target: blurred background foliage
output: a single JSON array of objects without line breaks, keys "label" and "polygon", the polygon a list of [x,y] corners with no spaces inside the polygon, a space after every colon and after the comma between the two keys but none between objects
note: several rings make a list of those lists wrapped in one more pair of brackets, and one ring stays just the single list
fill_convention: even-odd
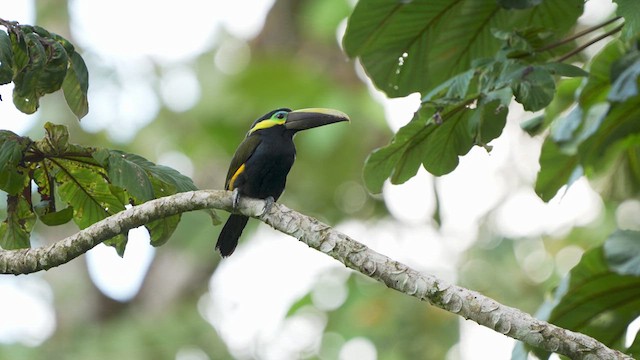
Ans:
[{"label": "blurred background foliage", "polygon": [[[37,140],[43,136],[46,120],[69,127],[72,142],[121,149],[176,168],[191,177],[199,188],[221,189],[232,154],[253,120],[273,108],[331,107],[348,113],[352,120],[350,126],[337,126],[296,136],[298,159],[288,178],[287,189],[280,201],[290,207],[331,224],[341,224],[342,230],[388,255],[407,253],[397,257],[421,270],[432,272],[532,314],[580,257],[584,250],[600,244],[616,227],[618,203],[597,197],[597,215],[567,226],[536,232],[499,232],[501,218],[511,195],[531,192],[537,169],[522,168],[522,160],[533,147],[535,163],[542,142],[519,133],[517,114],[504,134],[524,150],[506,155],[493,154],[494,158],[508,157],[501,170],[504,178],[497,182],[503,193],[495,202],[489,202],[474,227],[472,239],[461,245],[455,239],[456,227],[465,227],[464,214],[450,213],[440,202],[448,202],[444,184],[422,173],[410,182],[418,187],[435,190],[428,202],[410,192],[403,199],[429,215],[416,221],[404,219],[391,209],[392,197],[399,187],[386,186],[383,195],[369,196],[362,183],[362,166],[372,149],[386,145],[392,135],[379,93],[372,89],[359,67],[347,58],[340,47],[341,32],[354,4],[346,0],[278,0],[270,7],[260,32],[246,40],[223,27],[199,55],[185,60],[161,61],[148,55],[126,64],[87,49],[82,51],[91,75],[89,115],[79,123],[68,109],[60,93],[46,96],[31,128],[22,134]],[[215,359],[238,358],[449,359],[468,358],[473,345],[461,343],[467,328],[476,326],[333,265],[321,267],[287,306],[286,317],[274,332],[285,333],[281,352],[267,353],[269,336],[258,337],[242,349],[229,340],[208,305],[210,293],[216,293],[216,273],[236,271],[231,263],[226,269],[212,249],[220,228],[213,228],[205,213],[186,214],[170,241],[156,251],[141,286],[133,297],[122,302],[109,297],[92,282],[86,261],[75,261],[21,282],[50,304],[54,312],[55,330],[40,340],[16,339],[0,345],[0,359]],[[35,1],[35,23],[83,47],[70,25],[80,21],[65,0]],[[60,227],[35,227],[35,245],[48,244],[78,231],[72,224]],[[149,37],[162,37],[164,32],[179,32],[186,37],[199,36],[191,32],[188,21],[167,18],[164,29],[145,29]],[[258,221],[252,221],[242,240],[246,245],[277,236],[257,229]],[[275,297],[280,288],[273,284],[270,291],[250,293],[256,303]],[[298,338],[313,323],[320,333],[306,344]],[[474,190],[479,179],[470,172],[462,173],[466,188]],[[239,253],[235,256],[249,275],[259,271]],[[133,107],[141,121],[128,121],[125,106]],[[458,200],[478,201],[479,194],[467,195],[461,187]],[[237,326],[256,327],[244,318]],[[450,180],[469,164],[463,161]],[[429,240],[433,247],[414,252]],[[291,256],[310,250],[296,247]],[[444,253],[439,262],[425,261]],[[140,17],[155,16],[151,8]],[[529,222],[540,222],[533,211]],[[250,285],[235,283],[223,289]],[[102,96],[92,103],[92,93]],[[125,26],[112,19],[113,27]],[[273,247],[288,249],[275,241]],[[205,7],[189,11],[210,11]],[[289,272],[303,271],[292,267]]]}]

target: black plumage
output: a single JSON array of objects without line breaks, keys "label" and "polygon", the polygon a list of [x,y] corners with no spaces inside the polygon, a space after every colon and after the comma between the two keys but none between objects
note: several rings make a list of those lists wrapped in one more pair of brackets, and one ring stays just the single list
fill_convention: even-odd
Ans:
[{"label": "black plumage", "polygon": [[[268,200],[268,204],[278,199],[284,191],[287,176],[295,160],[296,152],[293,140],[294,134],[298,131],[342,121],[349,121],[348,117],[341,112],[329,109],[305,109],[293,111],[286,108],[282,108],[271,111],[255,121],[244,140],[239,146],[232,159],[226,178],[225,189],[234,191],[234,207],[238,197],[248,197]],[[220,233],[216,247],[223,257],[231,255],[236,247],[240,236],[249,218],[238,214],[231,214]]]}]

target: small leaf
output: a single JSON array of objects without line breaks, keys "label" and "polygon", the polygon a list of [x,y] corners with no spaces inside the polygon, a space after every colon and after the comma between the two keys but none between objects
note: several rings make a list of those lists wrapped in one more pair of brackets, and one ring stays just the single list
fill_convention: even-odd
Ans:
[{"label": "small leaf", "polygon": [[150,241],[151,245],[157,247],[165,244],[171,236],[175,230],[181,218],[180,214],[153,221],[145,225],[150,235]]},{"label": "small leaf", "polygon": [[13,77],[13,57],[11,41],[7,33],[3,31],[0,31],[0,85],[6,84],[12,81]]},{"label": "small leaf", "polygon": [[0,130],[0,189],[11,195],[17,195],[28,185],[28,177],[25,170],[20,165],[22,161],[26,150],[29,144],[30,140],[19,136],[10,131],[4,130]]},{"label": "small leaf", "polygon": [[568,184],[573,177],[582,173],[582,169],[579,165],[578,155],[568,155],[562,152],[558,146],[549,137],[544,142],[540,156],[540,170],[537,176],[535,187],[535,191],[542,200],[547,202],[553,198],[561,187]]},{"label": "small leaf", "polygon": [[640,276],[640,232],[628,230],[619,230],[610,235],[610,236],[603,245],[605,256],[610,268],[617,273],[621,275],[629,275]]},{"label": "small leaf", "polygon": [[42,214],[38,214],[38,218],[46,225],[51,226],[56,226],[61,225],[67,223],[72,220],[74,212],[72,207],[69,206],[59,211],[53,212],[47,212]]},{"label": "small leaf", "polygon": [[572,77],[585,77],[589,76],[589,73],[579,67],[569,64],[562,63],[558,62],[551,63],[547,63],[542,66],[549,70],[551,74],[561,76],[574,78]]},{"label": "small leaf", "polygon": [[537,111],[546,107],[552,101],[555,91],[555,83],[550,73],[542,67],[536,66],[532,66],[523,69],[520,77],[511,85],[516,101],[522,104],[525,110],[530,111]]},{"label": "small leaf", "polygon": [[46,122],[44,126],[46,133],[45,138],[39,142],[39,149],[46,153],[51,154],[58,155],[62,154],[66,152],[69,146],[69,135],[67,127],[63,125],[57,125],[50,122]]},{"label": "small leaf", "polygon": [[104,244],[113,247],[116,251],[118,255],[122,258],[124,255],[127,243],[128,243],[128,238],[127,234],[121,234],[105,241],[104,240]]},{"label": "small leaf", "polygon": [[30,248],[30,234],[35,223],[35,214],[31,211],[31,207],[27,200],[21,196],[20,197],[9,195],[7,198],[7,217],[0,225],[0,247],[6,250],[25,248]]},{"label": "small leaf", "polygon": [[83,59],[78,53],[75,52],[69,56],[70,63],[62,87],[66,101],[69,107],[79,120],[83,118],[88,112],[88,102],[87,98],[89,77],[87,69]]}]

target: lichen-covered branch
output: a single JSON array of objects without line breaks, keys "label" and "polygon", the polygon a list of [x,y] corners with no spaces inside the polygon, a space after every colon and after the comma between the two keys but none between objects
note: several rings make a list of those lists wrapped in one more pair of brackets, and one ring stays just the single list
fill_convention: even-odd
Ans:
[{"label": "lichen-covered branch", "polygon": [[[506,306],[476,292],[450,284],[431,275],[421,273],[403,264],[374,251],[313,218],[294,211],[280,204],[274,204],[269,213],[263,214],[264,201],[243,198],[239,211],[246,215],[256,217],[276,229],[297,238],[309,246],[334,258],[351,268],[383,283],[393,289],[428,302],[436,306],[533,346],[568,356],[573,359],[633,359],[626,355],[611,349],[589,336],[567,330],[537,319],[517,309]],[[116,214],[48,247],[20,250],[0,250],[0,274],[25,274],[48,269],[69,262],[106,239],[157,219],[183,212],[208,208],[231,210],[231,193],[226,191],[204,190],[177,194],[148,202]]]}]

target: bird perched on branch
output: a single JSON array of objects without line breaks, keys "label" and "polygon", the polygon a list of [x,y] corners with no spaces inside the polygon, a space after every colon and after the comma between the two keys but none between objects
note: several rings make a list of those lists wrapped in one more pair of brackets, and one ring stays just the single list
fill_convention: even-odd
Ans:
[{"label": "bird perched on branch", "polygon": [[[233,192],[233,208],[236,209],[241,196],[266,200],[265,212],[269,211],[274,202],[278,199],[284,190],[287,176],[294,162],[296,153],[292,137],[299,131],[343,121],[349,121],[348,115],[336,110],[319,108],[310,108],[292,111],[286,107],[269,112],[255,121],[243,141],[237,149],[232,159],[226,178],[225,189]],[[248,220],[247,216],[232,213],[220,233],[216,246],[223,257],[231,255],[237,246],[238,240]]]}]

